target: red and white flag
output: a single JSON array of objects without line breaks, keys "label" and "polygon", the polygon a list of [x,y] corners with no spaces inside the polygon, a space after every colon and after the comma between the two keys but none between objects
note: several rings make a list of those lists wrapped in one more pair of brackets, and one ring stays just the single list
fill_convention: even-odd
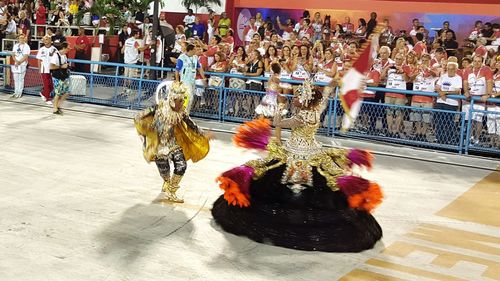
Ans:
[{"label": "red and white flag", "polygon": [[372,59],[372,55],[378,44],[374,37],[372,40],[364,49],[349,71],[343,76],[340,92],[341,103],[345,113],[342,124],[342,130],[347,130],[353,125],[360,111],[362,103],[362,99],[361,94],[365,85],[364,81],[366,72],[370,69]]}]

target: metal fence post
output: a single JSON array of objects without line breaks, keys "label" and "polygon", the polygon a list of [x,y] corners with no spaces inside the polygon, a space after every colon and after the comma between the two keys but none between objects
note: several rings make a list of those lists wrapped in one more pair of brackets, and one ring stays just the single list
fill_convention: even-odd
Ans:
[{"label": "metal fence post", "polygon": [[225,121],[225,109],[227,105],[226,98],[227,100],[227,89],[224,85],[224,83],[223,82],[221,89],[222,93],[221,96],[222,96],[219,100],[220,106],[219,104],[220,111],[219,109],[220,115],[220,121]]},{"label": "metal fence post", "polygon": [[[338,95],[339,89],[337,86],[335,92],[336,93],[333,102],[333,124],[331,130],[332,128],[332,136],[335,136],[335,132],[337,116]],[[331,119],[329,121],[331,124]],[[331,101],[330,102],[331,104]]]},{"label": "metal fence post", "polygon": [[112,103],[116,103],[117,101],[117,97],[116,99],[118,92],[118,78],[119,72],[119,68],[117,65],[115,73],[114,93],[113,97],[114,95],[114,97],[112,101]]},{"label": "metal fence post", "polygon": [[474,100],[472,99],[471,98],[470,105],[468,112],[469,119],[467,125],[467,129],[465,143],[465,154],[468,154],[468,150],[470,145],[470,141],[472,124],[472,111],[474,103]]},{"label": "metal fence post", "polygon": [[460,133],[459,150],[459,154],[465,153],[464,152],[464,144],[465,126],[465,113],[461,112],[460,114],[461,118]]},{"label": "metal fence post", "polygon": [[327,136],[333,136],[333,130],[331,122],[332,112],[333,100],[330,98],[329,97],[328,104],[328,108],[327,119],[328,117],[327,124]]},{"label": "metal fence post", "polygon": [[90,98],[93,98],[94,94],[94,72],[93,65],[91,62],[90,67],[90,76],[89,89],[90,93],[89,94]]}]

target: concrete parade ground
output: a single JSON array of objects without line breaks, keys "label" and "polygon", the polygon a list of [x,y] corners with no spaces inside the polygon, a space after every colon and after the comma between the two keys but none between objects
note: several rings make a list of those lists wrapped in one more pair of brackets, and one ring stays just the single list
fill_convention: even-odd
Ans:
[{"label": "concrete parade ground", "polygon": [[67,102],[63,116],[52,115],[50,108],[33,96],[12,100],[6,94],[0,96],[0,281],[35,281],[190,280],[238,281],[276,280],[500,280],[500,160],[343,139],[320,138],[326,144],[371,149],[376,156],[374,170],[362,174],[379,183],[384,190],[385,200],[374,213],[384,232],[384,237],[373,249],[359,253],[347,254],[296,251],[258,243],[225,232],[215,224],[210,212],[212,204],[222,193],[214,180],[219,174],[259,155],[236,148],[231,143],[231,133],[236,125],[197,120],[198,124],[215,132],[216,138],[206,159],[194,164],[190,162],[178,194],[185,199],[185,204],[170,204],[157,199],[162,183],[155,165],[146,163],[142,155],[141,143],[131,120],[135,111]]}]

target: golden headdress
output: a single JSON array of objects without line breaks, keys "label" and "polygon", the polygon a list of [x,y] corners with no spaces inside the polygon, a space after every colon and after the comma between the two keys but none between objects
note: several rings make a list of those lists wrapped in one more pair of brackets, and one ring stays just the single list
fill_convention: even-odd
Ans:
[{"label": "golden headdress", "polygon": [[309,106],[309,102],[313,99],[314,95],[313,87],[314,87],[312,80],[308,79],[303,82],[303,84],[299,86],[296,90],[296,94],[299,98],[299,102],[306,107]]},{"label": "golden headdress", "polygon": [[180,82],[174,81],[169,88],[167,99],[171,105],[173,105],[172,104],[174,100],[185,99],[185,97],[189,95],[190,88],[181,82]]}]

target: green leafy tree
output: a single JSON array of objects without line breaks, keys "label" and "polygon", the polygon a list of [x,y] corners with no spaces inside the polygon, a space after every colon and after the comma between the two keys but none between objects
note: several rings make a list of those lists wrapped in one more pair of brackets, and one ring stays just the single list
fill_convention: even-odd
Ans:
[{"label": "green leafy tree", "polygon": [[221,6],[221,1],[219,0],[182,0],[182,5],[188,9],[193,8],[194,6],[195,12],[196,14],[198,10],[198,8],[205,7],[208,9],[213,5]]},{"label": "green leafy tree", "polygon": [[[133,14],[134,14],[139,11],[141,11],[147,13],[148,10],[150,5],[155,0],[116,0],[118,1],[113,1],[118,7],[127,6],[132,13]],[[163,2],[163,1],[159,0],[160,5],[162,6]]]},{"label": "green leafy tree", "polygon": [[[108,34],[113,35],[115,31],[114,29],[117,25],[121,25],[124,21],[122,13],[119,8],[120,7],[115,5],[116,2],[112,0],[94,0],[93,5],[89,8],[86,7],[80,10],[79,11],[76,17],[77,18],[77,22],[81,22],[82,17],[85,13],[89,13],[92,15],[96,15],[100,18],[106,16],[109,22],[109,26],[110,28]],[[96,27],[96,31],[101,27],[99,23]]]}]

